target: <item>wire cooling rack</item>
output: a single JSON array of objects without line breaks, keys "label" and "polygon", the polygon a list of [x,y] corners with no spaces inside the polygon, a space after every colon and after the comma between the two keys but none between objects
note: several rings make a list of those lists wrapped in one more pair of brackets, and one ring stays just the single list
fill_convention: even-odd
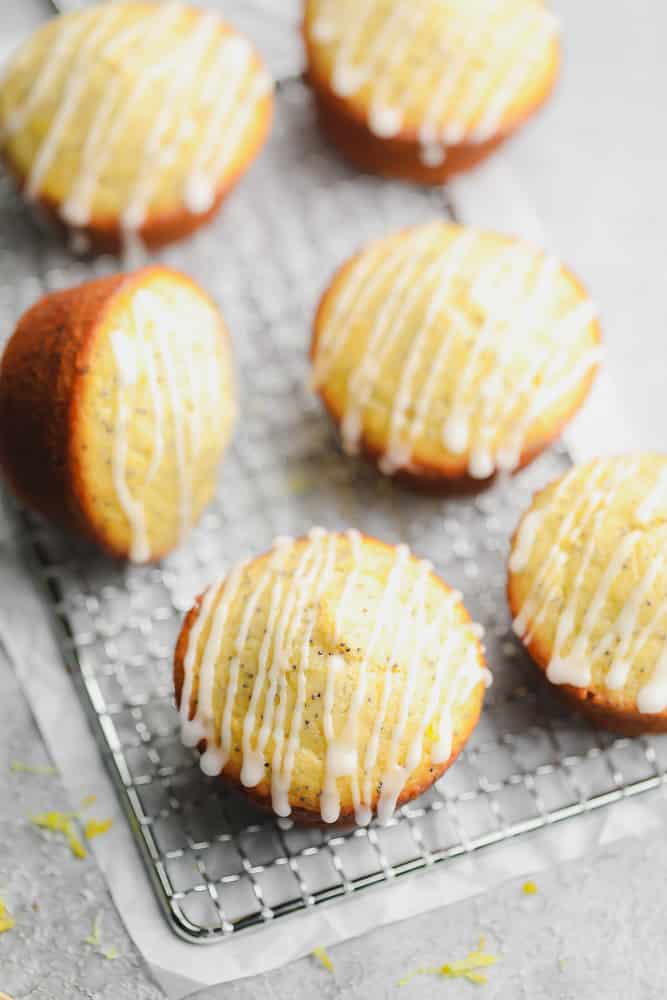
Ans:
[{"label": "wire cooling rack", "polygon": [[[443,195],[356,175],[323,145],[304,89],[297,81],[281,89],[271,144],[216,221],[188,242],[165,250],[159,258],[192,274],[218,299],[233,337],[239,370],[242,418],[223,468],[217,497],[186,545],[155,568],[121,566],[54,532],[32,515],[19,512],[36,574],[45,586],[59,626],[62,650],[171,928],[190,941],[213,942],[334,899],[602,805],[661,783],[667,767],[667,743],[661,738],[614,739],[571,717],[544,687],[512,637],[504,598],[505,562],[509,536],[534,491],[569,465],[566,451],[556,448],[521,474],[474,498],[441,499],[409,493],[340,454],[322,409],[306,390],[309,329],[317,300],[335,267],[364,240],[446,211]],[[388,826],[346,830],[300,828],[269,818],[200,773],[194,753],[181,747],[172,696],[171,655],[182,617],[197,592],[236,558],[265,549],[276,534],[299,534],[315,523],[334,528],[353,526],[391,541],[406,541],[463,592],[472,615],[485,626],[488,657],[495,678],[479,725],[456,766],[426,794],[402,809]],[[43,292],[115,270],[116,259],[74,260],[48,233],[39,233],[16,198],[5,187],[0,194],[0,319],[7,334],[19,313]]]}]

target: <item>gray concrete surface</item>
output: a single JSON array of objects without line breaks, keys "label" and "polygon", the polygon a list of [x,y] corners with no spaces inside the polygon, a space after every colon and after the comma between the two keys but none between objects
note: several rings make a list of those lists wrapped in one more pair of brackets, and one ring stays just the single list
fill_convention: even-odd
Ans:
[{"label": "gray concrete surface", "polygon": [[[10,768],[13,761],[39,768],[49,767],[50,761],[25,700],[2,649],[0,648],[0,859],[0,895],[17,925],[0,936],[0,989],[17,1000],[77,1000],[158,1000],[163,993],[154,985],[128,937],[109,896],[101,873],[90,856],[84,859],[74,857],[61,836],[44,831],[31,824],[29,817],[48,811],[68,812],[81,804],[68,802],[58,776],[15,772]],[[100,947],[85,943],[96,920],[100,929]],[[114,949],[118,956],[110,960],[99,952]],[[95,816],[94,804],[86,812]]]},{"label": "gray concrete surface", "polygon": [[[667,8],[653,0],[639,4],[631,0],[559,0],[554,5],[563,16],[566,45],[564,74],[557,96],[541,116],[514,141],[506,155],[561,255],[587,280],[601,306],[609,350],[609,366],[647,446],[664,447],[667,410],[664,387],[667,298],[663,293],[667,218],[664,182],[667,142],[664,129],[667,68],[660,46],[667,24]],[[539,894],[526,898],[518,883],[331,949],[336,968],[334,976],[309,958],[266,976],[198,994],[200,1000],[289,997],[464,997],[477,988],[463,981],[420,978],[399,990],[396,982],[411,969],[461,957],[486,933],[488,947],[501,955],[480,995],[489,998],[650,1000],[667,992],[667,961],[663,945],[665,929],[661,890],[667,870],[667,847],[662,836],[620,842],[612,848],[539,877]],[[0,891],[17,917],[17,928],[0,937],[0,988],[20,1000],[32,997],[59,1000],[80,997],[142,1000],[160,996],[128,941],[93,861],[79,861],[25,822],[26,815],[48,808],[68,809],[57,778],[19,776],[7,771],[12,758],[43,764],[45,755],[24,699],[4,661],[0,658]],[[48,11],[46,0],[3,0],[0,12],[0,50],[16,32],[38,22]],[[82,942],[101,911],[104,941],[116,947],[122,957],[108,962]]]},{"label": "gray concrete surface", "polygon": [[[522,890],[523,881],[514,881],[491,893],[374,932],[329,950],[335,971],[333,975],[310,957],[273,973],[227,986],[223,991],[210,990],[197,994],[197,1000],[262,1000],[318,996],[325,1000],[365,1000],[435,998],[450,1000],[479,995],[482,1000],[652,1000],[666,996],[667,972],[664,949],[664,905],[658,886],[663,883],[667,866],[667,843],[662,835],[653,838],[620,841],[597,856],[547,872],[537,878],[538,892],[528,897]],[[498,955],[497,965],[484,970],[489,979],[483,987],[462,980],[420,975],[401,988],[398,981],[420,966],[436,966],[462,958],[477,945],[483,933],[487,952]]]}]

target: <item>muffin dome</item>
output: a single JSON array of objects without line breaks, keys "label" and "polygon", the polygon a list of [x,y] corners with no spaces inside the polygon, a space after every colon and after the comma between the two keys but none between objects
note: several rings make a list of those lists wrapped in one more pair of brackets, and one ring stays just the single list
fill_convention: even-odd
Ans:
[{"label": "muffin dome", "polygon": [[483,158],[542,104],[555,82],[559,64],[558,24],[540,0],[343,0],[306,0],[304,27],[309,77],[326,131],[346,155],[361,168],[421,182],[437,183]]},{"label": "muffin dome", "polygon": [[667,457],[654,454],[634,454],[595,461],[574,468],[538,494],[517,528],[510,557],[508,592],[515,630],[551,683],[558,685],[576,706],[601,726],[630,734],[645,731],[667,731]]},{"label": "muffin dome", "polygon": [[231,433],[236,406],[228,335],[216,306],[187,276],[157,265],[131,274],[102,278],[72,289],[49,294],[24,314],[7,346],[0,367],[0,464],[10,484],[27,505],[68,529],[83,534],[114,555],[141,562],[161,557],[183,539],[213,495],[218,464]]},{"label": "muffin dome", "polygon": [[0,87],[0,152],[28,198],[43,205],[53,215],[101,248],[116,249],[125,238],[138,235],[148,246],[158,246],[193,230],[209,217],[258,152],[266,136],[272,103],[270,78],[250,43],[214,14],[173,2],[124,2],[120,0],[54,18],[36,31],[12,58]]},{"label": "muffin dome", "polygon": [[362,450],[376,459],[384,473],[403,472],[421,480],[485,479],[499,469],[513,470],[525,464],[553,440],[586,397],[600,356],[600,332],[592,303],[576,279],[558,261],[518,241],[495,234],[438,222],[400,232],[371,244],[341,268],[323,297],[316,318],[311,352],[314,385],[341,432],[345,450],[352,454]]},{"label": "muffin dome", "polygon": [[224,582],[207,590],[188,614],[176,648],[174,674],[184,743],[202,748],[201,769],[243,787],[261,804],[271,804],[276,814],[303,820],[332,822],[352,818],[365,825],[374,811],[385,822],[397,807],[427,789],[455,759],[479,717],[486,673],[477,634],[458,595],[435,575],[430,564],[412,557],[405,546],[394,547],[351,531],[337,534],[314,528],[305,539],[278,538],[270,552],[234,567]]}]

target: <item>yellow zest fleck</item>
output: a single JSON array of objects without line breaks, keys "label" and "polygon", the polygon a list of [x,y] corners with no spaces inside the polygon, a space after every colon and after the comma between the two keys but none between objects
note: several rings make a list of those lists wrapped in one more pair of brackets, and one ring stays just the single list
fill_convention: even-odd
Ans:
[{"label": "yellow zest fleck", "polygon": [[22,773],[43,776],[56,776],[58,772],[54,767],[46,766],[35,766],[24,763],[20,761],[15,760],[10,763],[10,770],[14,773]]},{"label": "yellow zest fleck", "polygon": [[16,923],[15,919],[10,914],[4,902],[0,897],[0,934],[4,933],[15,927]]},{"label": "yellow zest fleck", "polygon": [[100,820],[92,819],[87,821],[84,827],[84,832],[87,839],[91,839],[107,832],[112,826],[112,819]]},{"label": "yellow zest fleck", "polygon": [[81,804],[81,808],[85,809],[92,805],[96,802],[96,795],[90,794],[84,797]]},{"label": "yellow zest fleck", "polygon": [[400,987],[405,985],[418,975],[425,975],[430,974],[435,975],[439,974],[439,968],[420,967],[410,973],[398,982],[398,986]]},{"label": "yellow zest fleck", "polygon": [[498,961],[498,957],[483,951],[484,938],[480,937],[480,948],[469,952],[465,958],[450,963],[446,963],[439,967],[425,967],[419,968],[400,981],[397,985],[402,986],[418,975],[439,975],[452,978],[463,978],[476,985],[483,985],[488,981],[487,976],[478,970],[494,965]]},{"label": "yellow zest fleck", "polygon": [[94,917],[91,932],[84,940],[84,943],[97,947],[101,942],[101,914],[99,914]]},{"label": "yellow zest fleck", "polygon": [[538,891],[538,887],[536,883],[531,880],[527,880],[523,885],[522,889],[525,895],[535,895]]},{"label": "yellow zest fleck", "polygon": [[334,973],[335,971],[334,965],[326,950],[322,947],[313,948],[312,954],[329,972]]},{"label": "yellow zest fleck", "polygon": [[76,835],[72,819],[73,814],[68,814],[55,811],[52,811],[31,817],[31,822],[38,827],[57,833],[62,833],[74,856],[81,858],[86,858],[86,851],[82,843]]},{"label": "yellow zest fleck", "polygon": [[288,490],[289,494],[293,496],[299,496],[308,492],[312,487],[312,481],[306,473],[297,471],[289,475],[287,482]]},{"label": "yellow zest fleck", "polygon": [[98,954],[108,960],[112,960],[120,956],[116,947],[112,945],[109,946],[102,943],[101,933],[102,913],[96,915],[93,921],[91,932],[84,940],[84,943],[88,944],[95,948]]}]

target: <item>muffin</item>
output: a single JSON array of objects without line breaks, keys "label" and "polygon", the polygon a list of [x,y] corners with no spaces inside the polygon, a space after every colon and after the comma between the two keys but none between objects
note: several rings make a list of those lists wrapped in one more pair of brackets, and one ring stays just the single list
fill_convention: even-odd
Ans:
[{"label": "muffin", "polygon": [[667,731],[667,456],[639,453],[597,460],[576,467],[537,494],[514,535],[509,564],[508,593],[515,631],[551,684],[557,685],[572,704],[598,725],[625,734]]},{"label": "muffin", "polygon": [[7,345],[0,367],[0,466],[9,484],[27,505],[68,530],[82,534],[113,555],[141,562],[160,558],[184,538],[214,493],[218,465],[231,434],[236,407],[229,339],[217,307],[197,285],[183,274],[157,265],[129,274],[107,277],[46,296],[24,314]]},{"label": "muffin", "polygon": [[272,110],[271,79],[250,43],[216,15],[183,4],[120,0],[56,17],[37,30],[15,53],[0,85],[0,152],[27,198],[72,230],[78,241],[112,251],[136,239],[153,248],[188,234],[213,215],[228,192],[252,162],[266,138]]},{"label": "muffin", "polygon": [[556,260],[512,238],[440,222],[408,229],[372,243],[340,268],[322,299],[315,320],[311,352],[313,384],[341,433],[344,449],[352,455],[362,451],[375,460],[384,474],[402,474],[421,482],[486,480],[498,470],[520,469],[555,439],[588,394],[601,354],[599,328],[592,303],[576,278]]},{"label": "muffin", "polygon": [[541,0],[363,0],[305,0],[304,33],[309,78],[324,130],[345,156],[364,170],[422,183],[437,184],[483,159],[544,103],[556,81],[560,58],[557,23]]},{"label": "muffin", "polygon": [[184,744],[200,747],[202,771],[222,777],[277,814],[305,822],[351,821],[366,825],[375,812],[382,823],[388,821],[396,807],[425,791],[453,762],[478,720],[487,674],[477,632],[457,594],[435,575],[430,563],[414,558],[405,545],[395,547],[352,531],[333,533],[317,528],[301,539],[278,538],[269,553],[235,565],[223,582],[205,591],[187,616],[175,651],[174,676]]}]

